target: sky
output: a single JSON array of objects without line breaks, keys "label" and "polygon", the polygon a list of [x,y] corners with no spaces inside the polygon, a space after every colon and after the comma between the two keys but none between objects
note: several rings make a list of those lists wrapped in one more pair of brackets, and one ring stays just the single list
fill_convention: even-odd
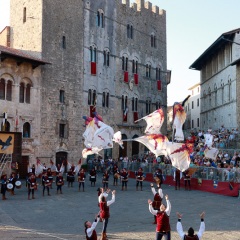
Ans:
[{"label": "sky", "polygon": [[[182,102],[190,93],[189,88],[200,82],[200,76],[199,71],[189,69],[190,65],[219,37],[224,33],[240,27],[240,16],[239,12],[240,8],[240,0],[151,0],[152,4],[158,6],[166,11],[167,21],[167,69],[172,71],[171,82],[168,86],[168,106],[172,106],[176,102]],[[7,25],[9,24],[9,4],[10,0],[0,0],[0,31]]]}]

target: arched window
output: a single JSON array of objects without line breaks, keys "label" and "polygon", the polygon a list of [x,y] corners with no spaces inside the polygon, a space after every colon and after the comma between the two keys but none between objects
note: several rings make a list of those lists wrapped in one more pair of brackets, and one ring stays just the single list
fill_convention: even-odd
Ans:
[{"label": "arched window", "polygon": [[151,78],[151,65],[150,64],[146,64],[146,76],[147,78]]},{"label": "arched window", "polygon": [[6,80],[2,79],[0,81],[0,99],[5,100],[5,81]]},{"label": "arched window", "polygon": [[8,81],[7,86],[7,91],[6,100],[11,101],[12,101],[12,82],[10,81]]},{"label": "arched window", "polygon": [[152,113],[151,112],[151,100],[149,99],[147,100],[146,101],[146,114]]},{"label": "arched window", "polygon": [[103,51],[104,59],[104,66],[109,66],[110,60],[110,54],[109,50],[105,50]]},{"label": "arched window", "polygon": [[97,101],[96,90],[93,90],[92,104],[94,107],[96,105]]},{"label": "arched window", "polygon": [[128,57],[123,56],[122,59],[122,70],[127,71],[128,71]]},{"label": "arched window", "polygon": [[103,9],[102,11],[101,9],[97,11],[96,21],[96,25],[99,27],[102,27],[103,29],[104,25],[104,14]]},{"label": "arched window", "polygon": [[127,38],[132,39],[133,39],[133,26],[131,24],[127,24]]},{"label": "arched window", "polygon": [[88,91],[88,105],[91,105],[92,97],[92,90],[90,88]]},{"label": "arched window", "polygon": [[31,137],[30,124],[27,122],[23,124],[23,138],[30,138]]},{"label": "arched window", "polygon": [[20,103],[24,103],[24,90],[25,86],[24,88],[24,83],[20,83],[19,92],[19,101]]},{"label": "arched window", "polygon": [[26,103],[30,104],[30,94],[31,86],[32,85],[28,84],[26,86],[26,100],[25,98]]}]

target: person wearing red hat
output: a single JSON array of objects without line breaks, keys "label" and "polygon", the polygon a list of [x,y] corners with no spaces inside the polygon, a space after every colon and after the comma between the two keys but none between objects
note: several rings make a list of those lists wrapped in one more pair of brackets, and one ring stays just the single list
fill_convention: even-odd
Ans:
[{"label": "person wearing red hat", "polygon": [[5,195],[6,195],[7,187],[7,176],[5,173],[3,176],[2,174],[1,181],[1,188],[2,200],[6,200],[7,199]]},{"label": "person wearing red hat", "polygon": [[[154,199],[152,203],[152,206],[154,210],[159,210],[162,202],[163,194],[163,193],[161,188],[158,188],[158,191],[156,191],[153,185],[153,183],[150,184],[152,192],[154,196]],[[157,224],[156,215],[154,215],[154,220],[153,224]]]},{"label": "person wearing red hat", "polygon": [[145,177],[144,176],[143,170],[141,167],[138,169],[139,170],[135,172],[136,180],[136,189],[138,192],[138,187],[140,184],[141,192],[142,190],[143,182]]}]

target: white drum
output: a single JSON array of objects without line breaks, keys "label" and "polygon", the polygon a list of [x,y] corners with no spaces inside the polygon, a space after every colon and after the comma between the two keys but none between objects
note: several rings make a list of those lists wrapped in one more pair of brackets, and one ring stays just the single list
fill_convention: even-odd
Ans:
[{"label": "white drum", "polygon": [[20,182],[19,180],[15,182],[15,185],[17,189],[20,189],[21,187],[21,180]]},{"label": "white drum", "polygon": [[7,191],[12,191],[13,187],[13,184],[12,183],[8,183],[7,186]]}]

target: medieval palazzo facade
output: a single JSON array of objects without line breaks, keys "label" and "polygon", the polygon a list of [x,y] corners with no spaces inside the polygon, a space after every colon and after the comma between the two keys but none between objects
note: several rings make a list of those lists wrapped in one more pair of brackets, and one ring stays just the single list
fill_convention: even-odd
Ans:
[{"label": "medieval palazzo facade", "polygon": [[[167,123],[166,119],[167,107],[167,87],[168,79],[166,43],[166,12],[143,0],[138,0],[130,6],[129,0],[97,0],[73,0],[69,1],[57,0],[36,0],[16,1],[11,0],[11,7],[10,31],[8,44],[11,49],[17,49],[39,60],[39,64],[32,70],[33,78],[29,77],[32,92],[30,104],[21,105],[18,98],[13,98],[12,102],[2,98],[0,100],[12,117],[12,123],[10,120],[10,131],[15,131],[14,117],[17,107],[19,120],[17,131],[23,132],[23,126],[27,121],[31,130],[28,136],[23,135],[23,139],[28,142],[30,151],[24,151],[29,163],[35,163],[38,156],[42,162],[48,162],[51,158],[56,164],[65,159],[72,163],[77,163],[82,156],[81,152],[84,147],[82,135],[85,129],[83,116],[92,116],[95,111],[102,116],[105,123],[113,127],[114,131],[121,131],[123,139],[131,139],[143,135],[145,122],[134,122],[162,106],[165,114],[165,120],[161,130],[164,135],[167,131]],[[124,150],[115,145],[113,149],[105,150],[102,154],[105,158],[110,157],[115,158],[138,155],[144,152],[144,146],[134,142],[124,142]],[[11,64],[10,59],[2,60],[0,71],[1,81],[7,82],[6,74],[12,75],[5,63]],[[19,82],[12,78],[13,86],[18,92]],[[26,67],[26,73],[17,77],[22,78],[30,75]],[[0,40],[5,39],[5,30],[0,35]]]}]

